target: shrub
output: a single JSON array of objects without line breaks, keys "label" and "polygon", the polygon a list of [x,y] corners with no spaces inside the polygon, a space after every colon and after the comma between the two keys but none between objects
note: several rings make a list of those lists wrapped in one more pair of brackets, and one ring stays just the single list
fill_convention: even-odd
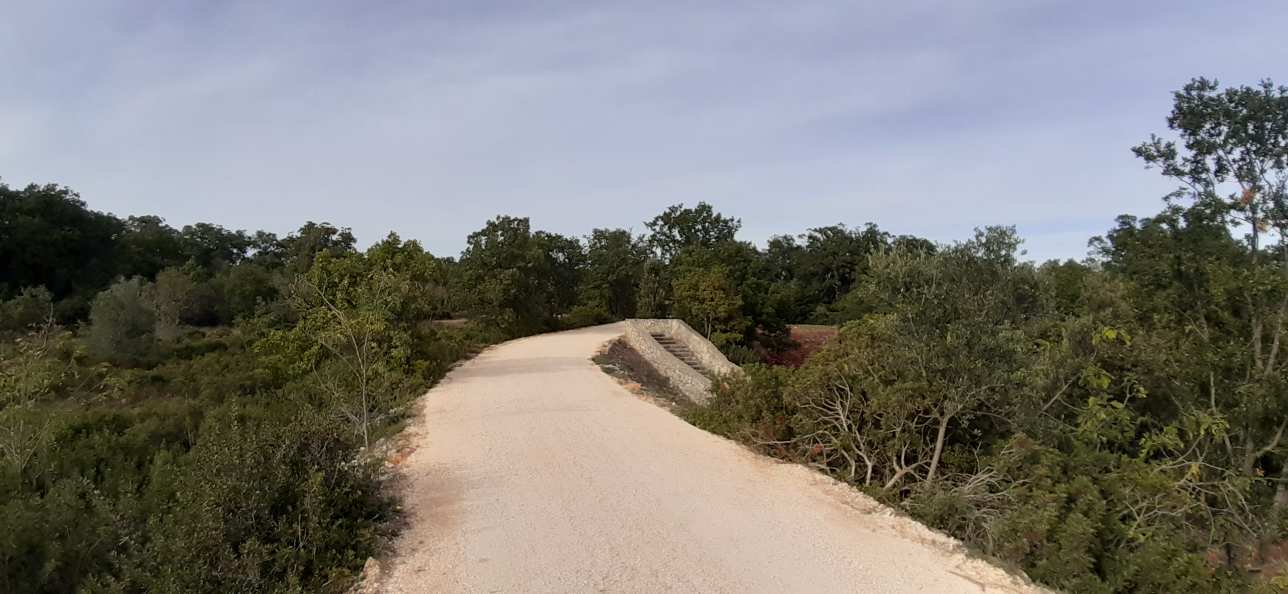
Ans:
[{"label": "shrub", "polygon": [[180,323],[192,309],[193,296],[198,286],[190,276],[178,268],[168,268],[159,272],[150,292],[156,319],[156,333],[158,338],[169,340],[178,336]]},{"label": "shrub", "polygon": [[174,481],[156,486],[168,512],[149,523],[148,545],[133,551],[115,585],[124,589],[163,593],[273,591],[340,592],[346,583],[336,579],[336,570],[356,570],[374,549],[381,527],[392,509],[389,501],[381,494],[373,465],[353,463],[357,448],[349,432],[326,417],[305,414],[303,418],[263,411],[243,410],[233,404],[213,412],[201,426],[201,437],[192,452],[176,464]]},{"label": "shrub", "polygon": [[601,305],[582,304],[576,306],[560,320],[560,326],[566,329],[571,329],[604,324],[612,321],[612,317],[606,308]]},{"label": "shrub", "polygon": [[745,374],[721,378],[713,387],[713,395],[705,406],[686,411],[687,420],[707,430],[781,453],[792,437],[790,422],[796,412],[795,408],[784,400],[783,391],[792,374],[791,369],[754,364],[744,367]]},{"label": "shrub", "polygon": [[224,310],[221,315],[225,323],[254,315],[259,307],[276,299],[279,294],[279,279],[264,267],[251,263],[244,263],[221,270],[217,278],[217,285],[222,288]]},{"label": "shrub", "polygon": [[54,315],[54,311],[51,293],[43,287],[30,287],[24,289],[13,299],[0,303],[0,333],[22,333],[37,325],[52,319]]},{"label": "shrub", "polygon": [[151,358],[155,352],[155,332],[157,315],[148,293],[149,288],[139,277],[119,281],[95,297],[90,313],[90,321],[87,331],[86,341],[91,354],[99,358],[122,364],[139,364]]}]

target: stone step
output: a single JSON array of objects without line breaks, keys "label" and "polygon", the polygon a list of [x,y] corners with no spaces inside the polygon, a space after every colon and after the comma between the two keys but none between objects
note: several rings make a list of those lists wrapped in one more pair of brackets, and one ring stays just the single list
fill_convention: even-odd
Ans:
[{"label": "stone step", "polygon": [[668,352],[684,363],[688,366],[700,372],[704,371],[700,362],[688,347],[667,334],[659,333],[650,333],[652,337],[656,341]]}]

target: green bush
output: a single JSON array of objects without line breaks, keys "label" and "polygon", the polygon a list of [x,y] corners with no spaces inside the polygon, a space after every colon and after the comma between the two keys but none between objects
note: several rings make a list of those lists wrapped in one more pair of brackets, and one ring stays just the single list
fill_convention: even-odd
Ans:
[{"label": "green bush", "polygon": [[121,364],[136,365],[151,360],[156,352],[156,330],[157,315],[148,292],[149,288],[141,278],[135,278],[119,281],[95,297],[90,313],[90,322],[86,331],[86,340],[90,353],[99,358]]},{"label": "green bush", "polygon": [[43,287],[30,287],[24,289],[16,296],[8,301],[0,302],[0,336],[6,333],[24,333],[32,328],[49,320],[53,317],[54,311],[51,293]]},{"label": "green bush", "polygon": [[744,374],[725,377],[714,385],[712,397],[705,406],[688,409],[685,413],[687,420],[712,432],[778,451],[792,438],[791,421],[796,412],[794,407],[784,401],[783,391],[791,375],[791,369],[754,364],[744,367]]},{"label": "green bush", "polygon": [[[114,370],[90,384],[64,383],[25,403],[0,407],[0,452],[22,452],[22,457],[0,456],[0,510],[7,526],[0,534],[0,592],[339,592],[375,548],[392,510],[378,475],[378,461],[365,462],[355,435],[332,411],[291,395],[254,370],[254,359],[234,343],[187,359],[174,359],[150,370]],[[107,386],[124,401],[102,403],[93,394],[100,386]],[[76,403],[47,396],[67,390]]]},{"label": "green bush", "polygon": [[565,329],[572,329],[604,324],[613,321],[612,317],[606,308],[601,305],[582,304],[576,306],[567,314],[560,319],[560,326]]},{"label": "green bush", "polygon": [[[0,512],[6,524],[0,532],[0,592],[343,592],[388,529],[393,506],[379,476],[380,464],[362,446],[395,428],[409,400],[495,336],[488,327],[437,328],[418,305],[425,287],[404,276],[400,262],[426,263],[416,246],[387,243],[378,267],[359,254],[318,257],[299,287],[311,289],[245,317],[234,327],[199,329],[177,325],[192,287],[172,271],[162,271],[167,289],[158,293],[140,279],[120,281],[98,296],[81,340],[103,363],[81,357],[79,341],[63,330],[50,327],[0,346]],[[354,330],[371,365],[368,383],[360,384],[344,363],[354,357],[344,328]],[[173,331],[170,341],[155,340],[158,307]],[[358,387],[370,393],[354,410]]]},{"label": "green bush", "polygon": [[173,466],[174,479],[158,486],[157,498],[166,511],[148,524],[147,546],[133,551],[120,575],[102,582],[125,590],[180,593],[197,592],[341,591],[343,582],[335,581],[337,570],[355,571],[374,550],[380,530],[392,509],[389,500],[381,493],[373,465],[354,463],[357,446],[347,430],[324,417],[287,418],[257,410],[253,415],[233,405],[212,412],[202,425],[196,446]]}]

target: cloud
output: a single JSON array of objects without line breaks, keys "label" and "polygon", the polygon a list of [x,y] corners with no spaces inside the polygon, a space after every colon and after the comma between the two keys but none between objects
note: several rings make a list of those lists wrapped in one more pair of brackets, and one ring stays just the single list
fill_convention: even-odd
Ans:
[{"label": "cloud", "polygon": [[1171,91],[1198,74],[1243,84],[1269,74],[1288,57],[1276,26],[1288,13],[1278,2],[1247,3],[1244,14],[1260,14],[1236,34],[1217,35],[1209,24],[1223,7],[1179,9],[1171,3],[936,2],[902,5],[841,3],[706,5],[563,2],[534,7],[517,3],[317,3],[67,4],[27,2],[0,26],[0,72],[10,84],[0,94],[0,174],[10,183],[59,181],[77,188],[92,206],[121,214],[158,213],[177,225],[205,219],[230,226],[287,232],[309,218],[350,226],[368,243],[391,229],[420,240],[437,253],[453,255],[487,218],[501,213],[531,216],[535,226],[573,235],[608,226],[635,227],[670,204],[706,200],[743,219],[746,238],[755,240],[825,224],[875,222],[891,230],[949,241],[985,224],[1018,224],[1033,257],[1081,257],[1086,237],[1102,232],[1119,212],[1150,213],[1170,185],[1132,160],[1127,147],[1161,128]]}]

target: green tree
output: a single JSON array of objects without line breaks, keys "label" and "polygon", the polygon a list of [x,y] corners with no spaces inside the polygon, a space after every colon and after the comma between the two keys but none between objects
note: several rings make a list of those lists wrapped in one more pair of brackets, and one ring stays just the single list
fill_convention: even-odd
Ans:
[{"label": "green tree", "polygon": [[95,297],[90,312],[90,322],[86,332],[86,341],[90,352],[99,358],[123,364],[138,364],[150,359],[155,349],[157,315],[149,292],[151,288],[140,278],[134,278],[118,281]]},{"label": "green tree", "polygon": [[450,274],[448,264],[424,250],[418,241],[411,240],[403,241],[396,233],[390,233],[385,239],[370,247],[365,253],[370,269],[390,274],[397,282],[393,289],[397,292],[395,316],[407,320],[443,319],[451,316]]},{"label": "green tree", "polygon": [[850,229],[841,224],[811,229],[803,236],[804,244],[797,261],[796,275],[807,280],[804,288],[812,301],[820,305],[833,303],[849,292],[866,267],[868,257],[891,245],[889,234],[879,230],[876,225],[870,223],[861,229]]},{"label": "green tree", "polygon": [[[1183,147],[1154,135],[1148,141],[1133,148],[1133,152],[1150,167],[1157,167],[1162,174],[1184,184],[1172,198],[1188,197],[1247,225],[1252,253],[1259,254],[1264,233],[1271,228],[1277,230],[1281,238],[1288,223],[1287,196],[1288,184],[1288,87],[1276,86],[1268,79],[1253,87],[1248,86],[1220,89],[1218,81],[1198,77],[1174,94],[1174,107],[1167,120],[1168,125],[1180,138]],[[1287,249],[1280,238],[1280,251]]]},{"label": "green tree", "polygon": [[727,270],[720,267],[688,268],[676,278],[673,289],[675,313],[690,323],[718,346],[741,339],[744,321],[741,316],[742,300],[731,281]]},{"label": "green tree", "polygon": [[124,227],[119,239],[117,260],[119,274],[126,277],[140,276],[150,280],[156,278],[157,274],[165,268],[182,266],[189,257],[179,232],[165,223],[163,218],[152,216],[130,216],[124,222]]},{"label": "green tree", "polygon": [[850,229],[843,224],[814,228],[799,236],[800,241],[784,236],[772,239],[766,253],[766,262],[776,285],[784,285],[778,291],[796,295],[796,300],[786,313],[791,321],[802,321],[811,318],[817,321],[847,321],[844,309],[838,316],[837,305],[866,271],[868,257],[890,247],[891,236],[870,223],[861,228]]},{"label": "green tree", "polygon": [[74,372],[71,360],[75,351],[75,347],[69,332],[50,321],[28,329],[20,338],[9,343],[0,344],[0,410],[13,406],[25,406],[52,395],[59,391],[64,383],[72,379]]},{"label": "green tree", "polygon": [[594,229],[586,241],[586,263],[580,290],[582,303],[601,309],[614,319],[633,318],[637,312],[637,300],[644,268],[648,255],[648,249],[642,240],[633,237],[629,231],[622,229]]},{"label": "green tree", "polygon": [[182,249],[188,260],[194,263],[207,277],[212,276],[217,269],[237,263],[246,257],[251,246],[251,238],[243,231],[230,231],[218,225],[207,223],[195,223],[197,224],[184,226],[179,233],[179,238]]},{"label": "green tree", "polygon": [[54,316],[53,295],[43,287],[29,287],[23,289],[18,295],[8,301],[0,302],[0,333],[23,333],[52,320]]},{"label": "green tree", "polygon": [[491,221],[481,230],[470,235],[460,261],[460,291],[470,310],[470,315],[485,326],[495,328],[507,335],[516,336],[539,332],[555,327],[556,315],[575,297],[578,257],[571,242],[559,236],[531,231],[528,219],[502,216]]},{"label": "green tree", "polygon": [[302,313],[302,321],[290,332],[315,342],[326,354],[316,358],[312,371],[315,386],[328,396],[326,408],[337,412],[354,427],[365,448],[370,446],[374,417],[400,395],[399,359],[394,351],[399,348],[400,337],[390,322],[390,312],[395,301],[391,293],[394,284],[386,273],[374,272],[361,287],[331,286],[337,291],[330,294],[307,276],[301,276],[292,287],[291,296],[297,310]]},{"label": "green tree", "polygon": [[933,255],[896,250],[872,257],[870,273],[855,290],[868,315],[847,325],[837,348],[810,369],[815,378],[797,393],[798,406],[819,414],[799,429],[804,439],[822,455],[843,458],[851,476],[861,471],[864,483],[890,489],[910,481],[932,483],[940,476],[941,463],[954,435],[964,434],[1007,414],[1026,342],[1023,322],[1038,311],[1036,279],[1030,268],[1016,265],[1015,254],[1019,241],[1011,228],[992,228],[978,232],[974,240],[948,247]]},{"label": "green tree", "polygon": [[261,245],[257,257],[271,267],[284,264],[288,276],[304,273],[311,267],[314,259],[318,254],[325,252],[335,256],[356,252],[356,239],[349,228],[337,228],[328,223],[317,223],[309,221],[294,233],[274,243],[270,237],[261,237],[257,240]]},{"label": "green tree", "polygon": [[[779,335],[785,333],[786,320],[771,301],[771,284],[766,278],[765,262],[761,253],[750,242],[724,241],[708,246],[694,245],[683,248],[669,264],[667,268],[675,282],[682,276],[696,269],[722,269],[740,302],[739,321],[726,332],[735,333],[722,335],[723,344],[727,347],[735,345],[746,346],[767,335]],[[726,347],[726,354],[737,354]]]},{"label": "green tree", "polygon": [[649,245],[662,260],[668,262],[686,247],[710,247],[720,243],[733,241],[742,223],[737,219],[723,216],[716,212],[712,206],[705,202],[699,202],[694,208],[687,208],[682,204],[672,206],[645,224],[651,232],[647,239]]},{"label": "green tree", "polygon": [[155,331],[158,338],[165,340],[172,340],[178,336],[181,321],[191,307],[196,284],[188,274],[177,268],[168,268],[157,273],[155,282],[151,285],[149,293],[152,303],[152,308],[155,313]]},{"label": "green tree", "polygon": [[578,239],[544,231],[536,231],[532,236],[535,247],[541,258],[541,266],[543,270],[537,280],[543,281],[548,285],[546,289],[550,297],[549,306],[554,315],[565,313],[577,304],[585,263],[585,253],[584,248]]},{"label": "green tree", "polygon": [[642,268],[639,289],[637,295],[637,316],[643,318],[666,318],[671,316],[671,286],[666,264],[655,258],[648,258]]},{"label": "green tree", "polygon": [[73,295],[90,296],[108,284],[115,274],[116,265],[114,261],[116,238],[122,229],[121,222],[109,215],[89,210],[78,194],[68,188],[54,185],[30,185],[18,191],[0,182],[0,298],[9,298],[24,287],[45,286],[57,300]]},{"label": "green tree", "polygon": [[222,292],[220,319],[226,323],[253,316],[261,306],[274,302],[281,293],[281,288],[286,282],[281,276],[256,261],[250,261],[226,268],[219,273],[214,280],[213,286]]},{"label": "green tree", "polygon": [[[1224,355],[1208,359],[1208,407],[1229,420],[1233,437],[1225,453],[1249,475],[1258,475],[1275,466],[1282,468],[1276,505],[1288,508],[1288,463],[1284,463],[1283,435],[1288,422],[1280,412],[1288,405],[1288,389],[1283,378],[1288,371],[1288,357],[1281,354],[1288,311],[1288,156],[1288,89],[1267,80],[1258,85],[1221,89],[1217,81],[1198,78],[1174,94],[1174,108],[1166,121],[1181,143],[1156,136],[1132,149],[1139,159],[1184,186],[1168,197],[1174,207],[1162,221],[1151,221],[1138,230],[1125,220],[1099,251],[1116,266],[1152,269],[1146,280],[1170,273],[1173,281],[1187,277],[1194,282],[1171,285],[1168,293],[1183,301],[1175,304],[1205,343],[1200,352]],[[1149,239],[1170,236],[1182,244],[1176,252],[1146,256],[1135,264],[1127,259],[1142,247],[1167,248]],[[1227,228],[1247,229],[1246,245],[1237,250],[1225,237]],[[1214,258],[1201,256],[1214,246],[1222,252]],[[1180,208],[1180,202],[1189,199],[1189,209]],[[1228,362],[1242,359],[1242,365],[1232,366]],[[1274,245],[1263,245],[1269,237]]]},{"label": "green tree", "polygon": [[436,314],[431,297],[440,287],[434,283],[440,263],[413,241],[403,242],[396,234],[392,234],[363,253],[332,255],[328,252],[319,253],[309,271],[295,278],[287,293],[296,323],[273,331],[255,346],[284,381],[299,383],[313,408],[334,413],[351,425],[365,447],[371,443],[373,427],[380,423],[379,415],[414,392],[424,378],[416,373],[416,358],[429,356],[433,347],[421,343],[435,338],[427,323]]}]

